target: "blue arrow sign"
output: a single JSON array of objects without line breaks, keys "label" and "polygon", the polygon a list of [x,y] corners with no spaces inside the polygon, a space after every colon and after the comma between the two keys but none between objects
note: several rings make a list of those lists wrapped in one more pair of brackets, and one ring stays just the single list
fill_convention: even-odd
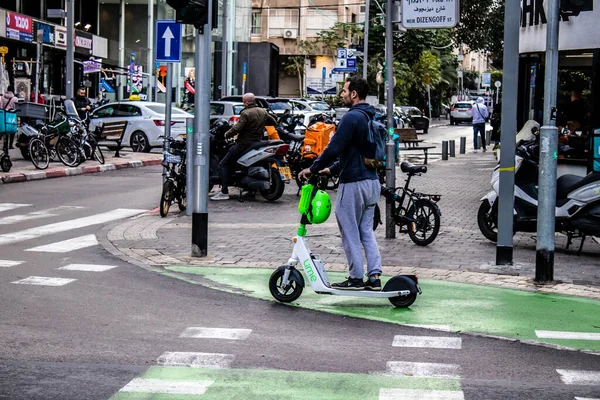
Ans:
[{"label": "blue arrow sign", "polygon": [[182,41],[182,25],[179,24],[172,20],[156,20],[156,54],[155,61],[160,62],[181,63]]}]

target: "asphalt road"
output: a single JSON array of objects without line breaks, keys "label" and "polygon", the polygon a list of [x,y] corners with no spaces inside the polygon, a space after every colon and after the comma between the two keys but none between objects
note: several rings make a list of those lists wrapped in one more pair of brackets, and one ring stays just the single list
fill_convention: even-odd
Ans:
[{"label": "asphalt road", "polygon": [[[600,356],[577,352],[565,351],[488,338],[476,337],[351,318],[295,308],[210,289],[171,278],[126,263],[102,250],[88,235],[94,235],[120,215],[127,219],[157,206],[160,193],[160,166],[10,185],[0,188],[0,265],[0,355],[0,399],[108,399],[134,379],[142,377],[140,385],[159,382],[192,379],[190,369],[203,376],[215,372],[205,398],[302,398],[333,398],[329,391],[342,393],[349,388],[368,386],[382,399],[409,398],[405,391],[430,390],[428,399],[438,387],[453,393],[441,398],[492,399],[547,399],[600,398],[600,382],[584,374],[582,384],[566,384],[557,371],[600,371]],[[184,333],[190,327],[244,329],[246,340],[232,340],[214,335],[209,338],[188,337]],[[426,336],[454,344],[453,348],[393,347],[395,336]],[[303,384],[305,388],[328,385],[316,395],[306,397],[304,390],[284,390],[290,382],[282,377],[282,371],[301,371],[312,373]],[[379,391],[378,385],[390,385],[395,376],[399,392]],[[32,277],[53,278],[42,281],[58,286],[31,285]],[[212,387],[230,395],[210,397]],[[345,398],[367,398],[355,390]],[[128,392],[121,392],[116,398],[154,398],[129,396]],[[200,368],[176,367],[183,363]],[[410,344],[419,339],[405,338]]]}]

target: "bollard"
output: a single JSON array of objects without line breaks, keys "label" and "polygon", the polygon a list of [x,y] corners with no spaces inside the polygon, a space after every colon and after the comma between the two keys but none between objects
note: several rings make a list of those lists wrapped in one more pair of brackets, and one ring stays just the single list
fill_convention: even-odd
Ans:
[{"label": "bollard", "polygon": [[466,137],[461,137],[460,140],[460,154],[465,154],[466,152]]},{"label": "bollard", "polygon": [[492,131],[490,130],[486,130],[485,133],[486,141],[486,145],[489,146],[491,142],[491,137]]},{"label": "bollard", "polygon": [[481,149],[482,147],[482,143],[481,136],[479,133],[477,136],[477,144],[476,149]]},{"label": "bollard", "polygon": [[442,160],[448,160],[448,141],[442,141]]},{"label": "bollard", "polygon": [[455,157],[455,140],[450,140],[449,143],[449,156],[451,157]]}]

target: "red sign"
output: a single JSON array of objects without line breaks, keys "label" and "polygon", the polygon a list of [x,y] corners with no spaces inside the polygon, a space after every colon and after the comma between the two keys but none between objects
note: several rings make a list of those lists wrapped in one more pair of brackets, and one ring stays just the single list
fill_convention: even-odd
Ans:
[{"label": "red sign", "polygon": [[33,42],[33,22],[32,18],[27,16],[11,12],[6,12],[6,33],[8,38],[29,42]]}]

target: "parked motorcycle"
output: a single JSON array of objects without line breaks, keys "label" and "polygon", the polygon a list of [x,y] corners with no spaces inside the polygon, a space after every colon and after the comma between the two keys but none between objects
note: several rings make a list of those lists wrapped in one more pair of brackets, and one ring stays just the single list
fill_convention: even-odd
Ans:
[{"label": "parked motorcycle", "polygon": [[[568,238],[567,248],[571,245],[574,238],[582,238],[578,253],[580,253],[587,236],[600,236],[600,172],[592,172],[584,177],[567,174],[558,178],[557,183],[555,216],[556,216],[555,231],[565,233]],[[517,145],[515,162],[514,217],[514,232],[537,232],[538,187],[539,165],[539,146],[537,140],[527,142]],[[483,235],[493,242],[497,241],[499,176],[499,164],[493,171],[491,182],[493,190],[484,196],[477,215],[478,225]]]},{"label": "parked motorcycle", "polygon": [[[244,192],[259,192],[264,199],[271,202],[279,199],[283,194],[286,185],[291,179],[291,173],[285,158],[290,146],[281,140],[265,140],[253,144],[237,162],[230,179],[231,185],[240,189],[240,201]],[[214,123],[213,127],[210,131],[210,185],[219,184],[221,180],[219,162],[223,159],[234,142],[232,139],[226,139],[224,135],[230,128],[227,120],[221,119]]]}]

